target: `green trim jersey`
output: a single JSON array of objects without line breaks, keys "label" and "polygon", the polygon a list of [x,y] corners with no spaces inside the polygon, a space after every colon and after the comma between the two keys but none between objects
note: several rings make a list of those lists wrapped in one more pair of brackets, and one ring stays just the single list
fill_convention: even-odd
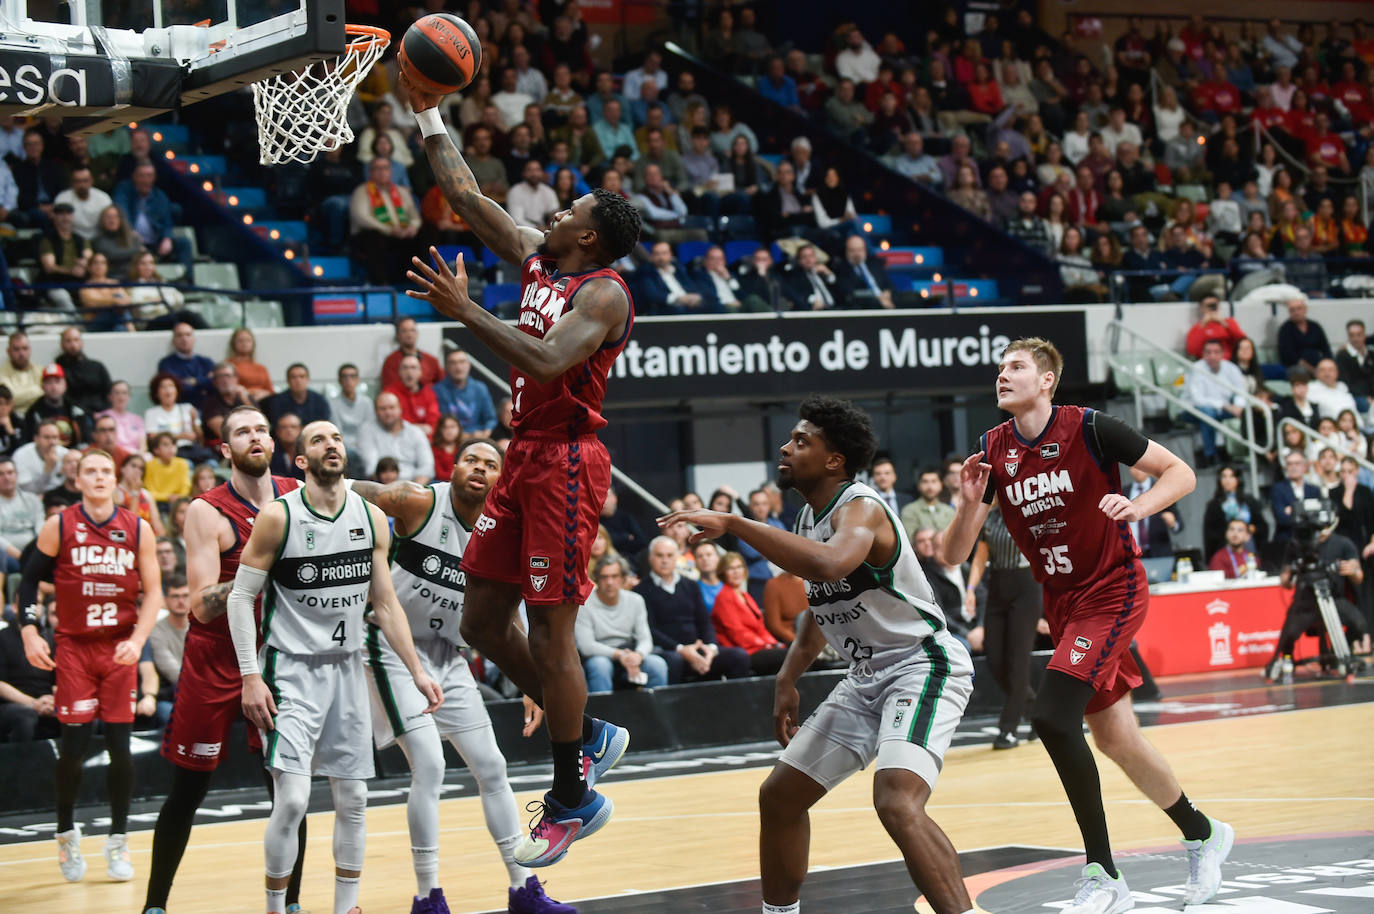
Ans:
[{"label": "green trim jersey", "polygon": [[364,613],[367,608],[372,574],[372,554],[376,540],[367,502],[350,490],[341,508],[333,518],[319,513],[310,504],[303,486],[276,499],[286,508],[286,531],[269,575],[269,587],[264,603],[261,626],[262,642],[282,653],[294,655],[336,655],[357,652],[362,646]]},{"label": "green trim jersey", "polygon": [[418,642],[426,639],[441,638],[456,646],[463,646],[459,631],[466,579],[459,565],[472,532],[457,515],[452,503],[449,482],[431,484],[434,502],[422,526],[411,535],[394,537],[391,558],[392,574],[396,592],[409,620],[413,639]]},{"label": "green trim jersey", "polygon": [[880,505],[891,523],[899,546],[890,561],[880,568],[865,562],[841,580],[825,582],[806,581],[808,600],[812,615],[829,643],[851,663],[851,671],[864,676],[910,658],[931,638],[947,630],[945,618],[898,518],[874,489],[859,482],[846,483],[817,515],[809,504],[800,509],[794,532],[815,542],[826,542],[834,535],[833,518],[842,506],[858,498],[870,498]]}]

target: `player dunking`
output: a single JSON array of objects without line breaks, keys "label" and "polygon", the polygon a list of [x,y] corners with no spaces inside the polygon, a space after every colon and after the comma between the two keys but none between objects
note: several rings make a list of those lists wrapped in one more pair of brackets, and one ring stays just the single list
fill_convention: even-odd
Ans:
[{"label": "player dunking", "polygon": [[[954,846],[925,811],[947,749],[972,692],[972,664],[966,649],[952,636],[899,520],[874,489],[854,481],[855,472],[871,464],[877,442],[868,416],[846,401],[815,397],[804,402],[788,442],[780,449],[779,484],[797,489],[808,502],[798,515],[795,535],[736,515],[700,510],[676,512],[659,520],[664,528],[683,520],[701,528],[692,541],[732,534],[807,582],[808,606],[775,684],[774,735],[786,749],[760,791],[760,859],[764,914],[796,914],[809,853],[809,809],[833,788],[877,758],[873,801],[885,829],[901,849],[911,877],[938,914],[959,914],[972,910]],[[848,675],[799,729],[797,680],[828,643],[852,662]]]},{"label": "player dunking", "polygon": [[[421,668],[403,611],[397,602],[387,564],[390,537],[384,514],[342,484],[347,452],[334,424],[318,420],[306,426],[297,442],[295,464],[305,472],[305,485],[274,500],[259,513],[243,553],[228,601],[228,622],[243,683],[242,707],[247,720],[262,731],[265,761],[277,786],[265,838],[267,913],[282,913],[287,882],[297,855],[297,828],[309,802],[311,775],[329,776],[335,807],[334,852],[336,868],[334,914],[356,912],[365,841],[366,780],[374,775],[366,683],[361,658],[364,613],[368,605],[427,702],[420,711],[433,711],[443,702],[438,689]],[[261,611],[261,652],[254,622],[254,603],[265,584],[270,586]]]},{"label": "player dunking", "polygon": [[[552,901],[544,892],[539,880],[513,858],[523,836],[515,799],[485,705],[461,648],[460,626],[466,582],[459,563],[491,489],[501,473],[502,453],[486,439],[471,439],[459,448],[450,480],[426,486],[403,480],[386,486],[359,480],[351,488],[393,519],[396,544],[392,557],[392,577],[423,667],[444,693],[444,705],[432,715],[423,713],[426,700],[412,685],[409,673],[379,627],[369,624],[367,636],[368,678],[373,701],[373,733],[378,750],[399,743],[412,770],[407,814],[418,893],[411,914],[436,914],[447,909],[438,878],[439,802],[445,767],[442,740],[450,741],[474,777],[488,830],[498,848],[510,878],[509,914],[575,914],[575,908]],[[527,735],[539,724],[537,715],[527,724]]]},{"label": "player dunking", "polygon": [[[1133,899],[1112,859],[1097,766],[1081,730],[1085,718],[1096,744],[1180,828],[1190,864],[1184,899],[1186,904],[1204,904],[1219,891],[1222,864],[1232,847],[1234,829],[1199,812],[1184,794],[1168,763],[1141,733],[1128,693],[1143,680],[1128,648],[1144,619],[1150,594],[1130,524],[1168,507],[1195,488],[1194,473],[1179,457],[1113,417],[1084,407],[1053,405],[1052,398],[1062,375],[1063,359],[1051,341],[1029,338],[1013,341],[1000,359],[996,403],[1014,417],[986,433],[961,470],[959,507],[945,540],[945,560],[953,565],[966,559],[996,496],[1009,531],[1043,587],[1044,613],[1056,648],[1031,712],[1033,725],[1055,765],[1082,834],[1087,860],[1067,914],[1114,914],[1133,908]],[[1121,494],[1119,464],[1137,467],[1158,479],[1154,486],[1133,501]]]},{"label": "player dunking", "polygon": [[[107,452],[92,449],[79,458],[77,482],[83,499],[45,521],[21,578],[19,602],[23,615],[21,634],[28,662],[39,669],[56,670],[56,706],[62,732],[56,772],[57,832],[60,870],[68,882],[80,881],[87,870],[73,813],[95,717],[103,721],[108,755],[107,790],[111,807],[110,833],[104,848],[109,878],[127,882],[133,876],[126,836],[133,777],[129,738],[135,710],[138,659],[163,602],[154,535],[148,523],[112,501],[117,482],[114,459]],[[53,581],[57,593],[56,664],[38,628],[38,582]]]},{"label": "player dunking", "polygon": [[[601,413],[608,375],[631,330],[634,306],[624,281],[608,266],[629,253],[640,237],[640,214],[622,196],[597,189],[555,216],[547,233],[519,226],[500,205],[481,194],[472,173],[450,139],[436,107],[441,98],[407,87],[436,180],[450,206],[497,255],[521,268],[523,290],[518,327],[511,328],[470,300],[461,258],[452,273],[431,247],[435,268],[416,258],[410,276],[422,289],[407,292],[463,324],[511,367],[514,438],[507,451],[507,467],[489,498],[462,561],[468,584],[460,634],[545,710],[555,774],[537,823],[514,857],[524,866],[547,866],[562,858],[573,841],[592,834],[608,821],[613,807],[591,785],[617,762],[629,741],[626,730],[585,716],[586,685],[574,639],[575,614],[592,589],[586,563],[610,480],[610,457],[594,433],[607,424]],[[513,623],[522,596],[529,611],[529,639]]]},{"label": "player dunking", "polygon": [[[255,407],[241,406],[230,411],[222,421],[220,453],[231,462],[231,479],[196,498],[188,508],[184,530],[188,582],[192,597],[192,620],[188,633],[173,713],[164,731],[161,753],[174,765],[172,787],[160,811],[154,832],[149,878],[144,907],[145,914],[163,914],[179,864],[185,852],[196,812],[206,796],[213,773],[226,753],[231,726],[242,716],[240,676],[224,611],[242,552],[259,511],[275,498],[298,487],[297,479],[269,475],[274,446],[266,416]],[[298,857],[286,892],[286,914],[299,910],[300,881],[304,855],[305,823],[303,818],[298,837]],[[248,728],[250,748],[257,753],[261,748],[256,728]],[[274,788],[270,777],[263,769],[269,792]]]}]

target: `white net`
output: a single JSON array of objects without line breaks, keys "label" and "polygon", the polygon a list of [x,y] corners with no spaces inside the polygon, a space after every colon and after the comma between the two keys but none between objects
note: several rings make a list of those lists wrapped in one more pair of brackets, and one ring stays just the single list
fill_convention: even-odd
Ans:
[{"label": "white net", "polygon": [[346,113],[356,87],[389,45],[390,34],[383,30],[349,25],[347,29],[349,44],[341,57],[313,64],[301,70],[284,72],[252,85],[260,145],[260,164],[267,165],[295,162],[310,163],[321,152],[341,148],[354,140],[354,134],[347,122]]}]

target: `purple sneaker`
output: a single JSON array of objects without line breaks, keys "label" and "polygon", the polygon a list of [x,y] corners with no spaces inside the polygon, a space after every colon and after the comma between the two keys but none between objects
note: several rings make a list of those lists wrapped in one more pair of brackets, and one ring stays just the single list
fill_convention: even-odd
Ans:
[{"label": "purple sneaker", "polygon": [[429,906],[428,911],[432,914],[450,914],[450,910],[447,904],[445,897],[441,888],[437,887],[431,889],[426,900]]},{"label": "purple sneaker", "polygon": [[508,914],[577,914],[577,909],[573,906],[561,903],[551,898],[544,892],[542,884],[536,876],[531,875],[526,881],[524,886],[519,888],[511,887],[509,893]]},{"label": "purple sneaker", "polygon": [[435,914],[433,907],[431,905],[429,897],[414,896],[411,912],[411,914]]}]

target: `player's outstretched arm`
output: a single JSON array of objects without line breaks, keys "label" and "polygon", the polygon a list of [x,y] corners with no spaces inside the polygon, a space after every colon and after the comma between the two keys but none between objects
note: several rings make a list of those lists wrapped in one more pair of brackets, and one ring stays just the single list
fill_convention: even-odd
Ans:
[{"label": "player's outstretched arm", "polygon": [[435,497],[434,489],[404,479],[387,485],[367,480],[354,480],[349,487],[365,500],[381,509],[386,515],[394,520],[397,534],[404,535],[412,533],[421,527],[433,508]]},{"label": "player's outstretched arm", "polygon": [[245,717],[253,725],[264,731],[274,730],[273,719],[277,710],[269,689],[262,677],[257,658],[257,628],[254,617],[254,603],[267,581],[268,573],[274,565],[278,550],[286,534],[286,509],[280,502],[274,501],[264,507],[256,517],[252,533],[241,554],[239,567],[227,603],[228,622],[238,664],[243,681],[242,706]]},{"label": "player's outstretched arm", "polygon": [[164,603],[160,568],[156,553],[156,538],[149,523],[145,520],[139,519],[139,534],[138,566],[142,590],[142,598],[136,626],[130,637],[116,646],[114,658],[118,663],[133,664],[138,662],[144,645],[154,626]]},{"label": "player's outstretched arm", "polygon": [[532,228],[520,226],[500,204],[482,194],[473,173],[452,141],[439,119],[438,105],[442,96],[425,93],[414,87],[402,73],[401,84],[408,93],[412,108],[421,124],[422,133],[429,134],[434,128],[425,123],[431,118],[438,122],[438,131],[424,137],[424,148],[439,187],[454,212],[466,221],[481,241],[505,261],[518,265],[541,244],[543,234]]},{"label": "player's outstretched arm", "polygon": [[233,585],[232,581],[220,582],[220,526],[229,522],[218,511],[205,501],[198,499],[192,501],[188,507],[183,532],[186,549],[186,577],[191,596],[190,610],[198,622],[208,624],[226,612],[228,597]]},{"label": "player's outstretched arm", "polygon": [[390,535],[383,511],[370,503],[367,507],[376,533],[372,561],[372,574],[370,598],[375,620],[390,644],[411,674],[415,685],[428,701],[427,714],[437,709],[443,702],[442,692],[424,671],[414,646],[406,616],[395,593],[389,565]]},{"label": "player's outstretched arm", "polygon": [[50,671],[56,668],[47,642],[38,631],[38,624],[42,609],[39,603],[39,582],[51,581],[57,553],[60,546],[60,519],[56,516],[50,516],[44,521],[37,538],[37,544],[22,570],[21,583],[18,595],[19,612],[22,620],[21,637],[28,662],[36,668]]},{"label": "player's outstretched arm", "polygon": [[569,368],[583,361],[614,336],[613,331],[621,331],[629,317],[629,302],[622,285],[608,278],[592,279],[576,291],[576,307],[564,314],[542,339],[519,331],[473,303],[467,294],[467,280],[460,258],[454,272],[438,257],[437,250],[431,246],[431,257],[438,268],[413,257],[413,269],[406,274],[421,290],[407,290],[408,296],[428,302],[440,313],[462,322],[498,356],[541,385],[551,382]]},{"label": "player's outstretched arm", "polygon": [[943,550],[943,556],[946,563],[952,565],[962,564],[969,556],[990,510],[990,505],[982,502],[991,472],[991,465],[984,461],[985,454],[981,451],[968,457],[962,464],[960,482],[960,502],[953,520],[945,532]]}]

